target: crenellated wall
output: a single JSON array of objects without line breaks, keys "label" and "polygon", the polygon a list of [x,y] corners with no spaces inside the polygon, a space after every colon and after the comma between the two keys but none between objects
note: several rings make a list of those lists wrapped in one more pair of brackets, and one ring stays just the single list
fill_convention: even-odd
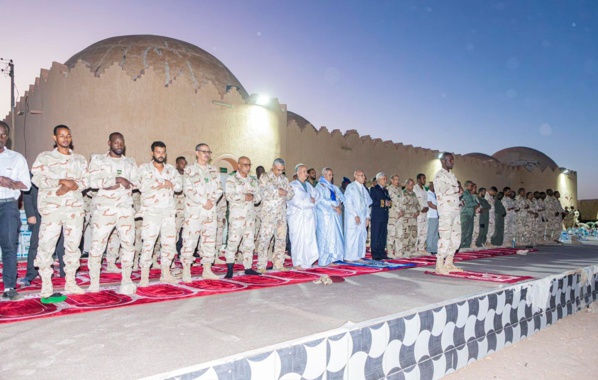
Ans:
[{"label": "crenellated wall", "polygon": [[[287,162],[290,168],[300,162],[315,169],[319,173],[323,167],[331,167],[334,171],[337,185],[344,175],[353,181],[353,172],[358,169],[365,171],[367,177],[371,178],[381,171],[389,175],[398,174],[402,182],[409,178],[415,179],[418,173],[424,173],[428,181],[432,180],[435,174],[441,167],[438,157],[440,152],[434,150],[374,139],[367,135],[361,136],[354,130],[350,130],[343,134],[337,129],[330,132],[324,126],[318,130],[310,124],[299,126],[295,120],[289,120],[287,130]],[[515,189],[522,187],[533,191],[537,190],[542,191],[548,188],[560,190],[563,206],[577,203],[577,179],[575,171],[566,176],[559,170],[554,171],[548,168],[543,171],[537,170],[530,172],[523,167],[507,165],[456,154],[454,173],[461,181],[472,180],[480,187],[496,186],[500,191],[505,185]]]},{"label": "crenellated wall", "polygon": [[[333,167],[337,185],[344,175],[352,180],[355,169],[363,169],[369,179],[381,170],[389,175],[398,174],[403,181],[424,172],[429,182],[440,167],[437,151],[360,135],[353,129],[343,134],[337,129],[330,131],[324,126],[318,130],[310,124],[297,124],[295,118],[287,117],[287,107],[274,98],[267,107],[252,104],[251,97],[246,101],[234,86],[222,95],[210,81],[197,89],[183,72],[166,85],[163,76],[150,66],[144,70],[142,75],[132,79],[116,62],[99,74],[93,73],[84,61],[79,61],[72,69],[55,62],[49,70],[41,70],[40,76],[19,101],[14,129],[14,149],[23,153],[31,165],[39,153],[52,148],[52,128],[60,123],[71,127],[76,151],[88,158],[93,153],[106,153],[108,136],[111,132],[118,131],[124,134],[127,146],[127,154],[142,164],[150,159],[150,146],[153,141],[160,140],[166,143],[171,164],[178,155],[185,155],[190,163],[194,160],[194,146],[200,142],[207,142],[213,152],[213,164],[229,171],[236,169],[235,160],[243,154],[251,158],[254,166],[263,165],[268,169],[274,157],[284,157],[288,164],[287,173],[290,177],[296,164],[301,162],[319,171],[326,166]],[[522,168],[455,154],[455,173],[461,181],[472,180],[482,187],[525,187],[529,190],[544,190],[552,187],[560,190],[563,206],[576,205],[577,179],[575,172],[565,175],[551,169],[529,171]]]},{"label": "crenellated wall", "polygon": [[[23,115],[16,116],[14,131],[14,148],[25,155],[30,165],[40,152],[52,149],[53,143],[51,138],[53,126],[66,123],[72,130],[75,151],[89,158],[91,153],[103,153],[108,150],[107,143],[109,133],[118,131],[124,134],[127,147],[126,155],[133,157],[140,163],[147,162],[151,156],[149,147],[153,141],[160,140],[166,143],[171,163],[179,155],[185,155],[190,163],[193,158],[195,145],[201,142],[209,143],[216,165],[220,158],[235,158],[244,154],[250,155],[254,162],[267,162],[285,153],[286,131],[286,109],[274,100],[270,109],[247,104],[234,87],[222,96],[210,82],[197,91],[190,82],[180,76],[166,87],[163,78],[156,75],[150,66],[139,79],[133,80],[115,63],[98,77],[91,72],[84,62],[80,62],[71,70],[62,64],[54,63],[50,70],[42,70],[41,75],[20,100],[16,107],[17,111],[23,111]],[[25,111],[27,102],[30,112]]]}]

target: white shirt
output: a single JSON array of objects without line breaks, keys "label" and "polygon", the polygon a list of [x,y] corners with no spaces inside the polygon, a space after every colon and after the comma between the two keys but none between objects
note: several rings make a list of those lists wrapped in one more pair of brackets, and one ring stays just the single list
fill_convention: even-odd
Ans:
[{"label": "white shirt", "polygon": [[[5,147],[3,152],[0,155],[0,176],[8,177],[12,180],[22,182],[27,188],[22,191],[27,191],[30,189],[31,185],[30,175],[27,163],[24,157],[19,153],[13,151]],[[14,198],[16,201],[20,196],[22,190],[14,190],[0,186],[0,199]]]},{"label": "white shirt", "polygon": [[[427,201],[430,202],[435,206],[437,206],[437,201],[435,193],[431,192],[432,191],[427,191]],[[430,208],[428,209],[427,215],[428,219],[432,218],[437,219],[438,217],[438,213],[436,209]]]}]

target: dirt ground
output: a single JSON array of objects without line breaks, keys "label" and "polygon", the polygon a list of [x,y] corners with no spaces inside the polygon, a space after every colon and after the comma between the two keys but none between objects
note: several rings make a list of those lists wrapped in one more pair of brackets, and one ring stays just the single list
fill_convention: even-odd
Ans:
[{"label": "dirt ground", "polygon": [[524,379],[598,379],[598,361],[596,355],[598,348],[598,301],[591,305],[590,312],[583,311],[559,321],[555,324],[517,343],[467,366],[443,378],[449,380],[507,379],[511,380]]}]

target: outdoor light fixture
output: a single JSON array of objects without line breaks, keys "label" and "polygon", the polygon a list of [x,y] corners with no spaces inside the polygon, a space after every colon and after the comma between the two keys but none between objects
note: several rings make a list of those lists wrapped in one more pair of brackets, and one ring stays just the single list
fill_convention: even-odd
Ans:
[{"label": "outdoor light fixture", "polygon": [[269,104],[271,100],[271,99],[269,96],[265,95],[258,95],[255,103],[256,105],[265,106]]}]

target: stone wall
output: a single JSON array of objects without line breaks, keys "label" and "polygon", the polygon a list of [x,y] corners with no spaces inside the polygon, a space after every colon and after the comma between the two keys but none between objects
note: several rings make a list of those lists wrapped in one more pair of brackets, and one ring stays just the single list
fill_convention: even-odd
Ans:
[{"label": "stone wall", "polygon": [[[234,86],[222,96],[210,82],[197,89],[181,74],[166,86],[163,78],[150,67],[134,81],[116,62],[99,75],[93,74],[85,63],[80,61],[70,70],[64,65],[55,62],[49,70],[42,70],[40,76],[19,101],[14,129],[14,148],[25,155],[30,165],[40,152],[51,149],[53,144],[51,137],[53,126],[65,124],[72,128],[75,151],[89,158],[92,153],[106,153],[108,136],[111,132],[118,131],[124,134],[127,145],[127,154],[142,164],[150,159],[150,144],[158,139],[166,143],[171,164],[178,155],[185,155],[190,163],[194,159],[194,146],[200,142],[207,142],[213,152],[213,164],[229,171],[236,169],[236,159],[242,155],[250,156],[254,166],[263,165],[268,169],[273,159],[280,156],[286,159],[288,165],[287,174],[291,176],[295,165],[300,162],[319,171],[326,166],[334,168],[337,185],[344,175],[352,180],[355,169],[364,170],[369,179],[382,170],[389,175],[398,174],[403,181],[424,172],[430,181],[440,166],[437,151],[359,135],[354,129],[343,134],[337,129],[330,132],[324,126],[317,130],[310,124],[298,125],[294,118],[287,120],[287,108],[275,99],[266,107],[251,104],[251,96],[247,102]],[[550,169],[529,172],[525,169],[455,154],[455,172],[460,181],[471,180],[486,188],[490,186],[535,189],[555,188],[561,190],[563,205],[576,205],[577,183],[576,172],[566,175]]]}]

